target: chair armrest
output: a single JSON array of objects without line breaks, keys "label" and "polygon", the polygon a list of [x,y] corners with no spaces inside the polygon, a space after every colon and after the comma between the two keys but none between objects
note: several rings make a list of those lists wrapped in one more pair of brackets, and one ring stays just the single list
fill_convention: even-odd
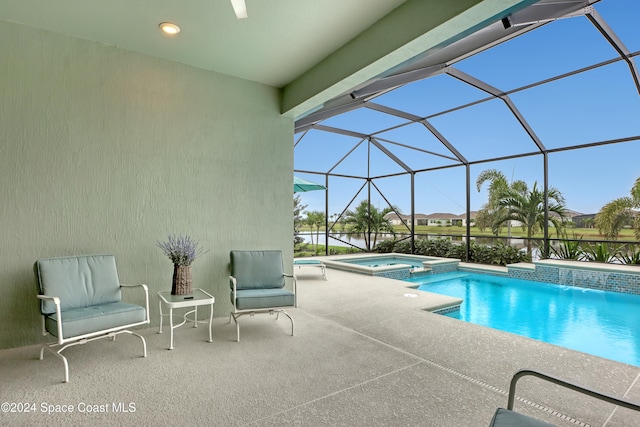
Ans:
[{"label": "chair armrest", "polygon": [[297,279],[295,275],[293,274],[286,274],[285,272],[284,276],[292,279],[293,281],[294,304],[294,307],[297,308]]},{"label": "chair armrest", "polygon": [[[55,304],[56,310],[56,314],[58,321],[57,320],[58,340],[58,344],[62,345],[64,340],[63,339],[62,324],[62,320],[60,304],[60,299],[59,297],[43,295],[36,295],[37,298],[44,301],[45,300],[51,301]],[[43,313],[42,320],[43,335],[47,335],[44,323],[45,321],[44,319],[45,317]]]},{"label": "chair armrest", "polygon": [[54,303],[58,308],[60,305],[60,301],[59,297],[50,296],[44,295],[36,295],[38,299],[45,300],[50,300],[54,302]]},{"label": "chair armrest", "polygon": [[232,284],[232,291],[233,301],[232,303],[234,307],[234,311],[235,310],[236,304],[237,292],[236,294],[237,280],[234,276],[229,276],[229,278]]},{"label": "chair armrest", "polygon": [[144,289],[148,291],[148,286],[145,284],[136,284],[132,285],[126,284],[120,284],[121,287],[129,287],[127,288],[141,287]]},{"label": "chair armrest", "polygon": [[120,284],[121,289],[122,288],[131,288],[142,287],[143,290],[145,294],[145,300],[146,320],[146,324],[150,323],[149,305],[149,301],[148,286],[145,284],[127,285],[129,284]]}]

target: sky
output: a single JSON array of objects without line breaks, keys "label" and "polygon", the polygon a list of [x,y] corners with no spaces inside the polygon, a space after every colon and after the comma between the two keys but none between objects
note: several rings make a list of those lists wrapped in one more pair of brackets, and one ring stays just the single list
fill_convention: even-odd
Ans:
[{"label": "sky", "polygon": [[[511,99],[547,149],[552,149],[640,135],[640,96],[625,61],[613,64],[510,95]],[[501,90],[509,90],[616,57],[617,53],[585,16],[558,20],[458,63],[454,67]],[[586,214],[596,213],[607,203],[617,198],[629,196],[631,187],[640,175],[640,139],[629,142],[551,153],[548,157],[550,186],[557,188],[565,198],[567,209]],[[535,145],[501,100],[494,100],[432,118],[431,123],[470,161],[536,151]],[[444,74],[407,85],[376,98],[374,102],[424,117],[460,105],[486,98],[487,94]],[[299,141],[294,150],[294,170],[326,172],[335,166],[333,173],[360,176],[367,176],[367,146],[363,143],[346,157],[360,139],[311,130]],[[461,214],[466,211],[466,183],[464,166],[415,174],[415,212],[426,214],[438,212]],[[498,169],[510,180],[524,180],[531,188],[536,181],[540,187],[543,182],[543,156],[531,156],[497,162],[471,165],[470,209],[478,211],[486,201],[488,182],[477,192],[475,184],[477,175],[487,169]],[[640,32],[637,27],[640,10],[640,0],[603,0],[594,7],[631,52],[640,52]],[[368,134],[405,123],[405,120],[368,109],[360,109],[324,120],[323,124]],[[371,202],[381,209],[390,204],[399,207],[402,213],[409,214],[411,209],[410,178],[405,176],[373,180],[378,188],[371,188]],[[364,181],[351,178],[329,177],[329,215],[339,214],[367,197],[367,187],[357,194]],[[443,155],[452,156],[421,124],[412,124],[379,134],[381,139],[419,147]],[[448,159],[389,145],[389,149],[413,169],[423,169],[451,164]],[[370,169],[373,177],[402,171],[380,151],[372,149]],[[306,211],[325,210],[325,191],[298,193]],[[325,175],[295,173],[301,178],[325,184]],[[636,65],[640,67],[640,57],[635,57]]]}]

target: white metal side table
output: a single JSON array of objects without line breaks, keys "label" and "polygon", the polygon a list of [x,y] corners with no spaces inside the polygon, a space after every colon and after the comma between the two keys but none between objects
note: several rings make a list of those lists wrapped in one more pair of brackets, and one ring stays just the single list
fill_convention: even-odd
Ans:
[{"label": "white metal side table", "polygon": [[[215,301],[214,297],[200,288],[194,288],[192,294],[188,295],[172,295],[170,291],[161,291],[157,293],[159,298],[160,320],[159,333],[162,333],[164,315],[162,310],[163,304],[169,309],[170,337],[170,343],[169,350],[174,350],[173,341],[174,330],[189,321],[194,323],[194,327],[198,326],[197,314],[198,306],[206,305],[210,305],[209,328],[209,338],[208,342],[213,342],[212,335],[213,308]],[[173,323],[173,308],[183,308],[185,307],[192,307],[194,308],[183,315],[183,321],[175,326]],[[193,319],[188,318],[188,314],[194,314]]]}]

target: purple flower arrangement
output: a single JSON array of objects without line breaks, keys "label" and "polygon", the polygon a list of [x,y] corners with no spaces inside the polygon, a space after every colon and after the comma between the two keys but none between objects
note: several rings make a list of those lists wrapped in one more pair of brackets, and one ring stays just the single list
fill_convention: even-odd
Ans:
[{"label": "purple flower arrangement", "polygon": [[198,242],[192,239],[188,236],[181,236],[169,235],[167,242],[158,242],[157,245],[170,260],[177,266],[187,266],[192,264],[195,259],[208,251],[200,247]]}]

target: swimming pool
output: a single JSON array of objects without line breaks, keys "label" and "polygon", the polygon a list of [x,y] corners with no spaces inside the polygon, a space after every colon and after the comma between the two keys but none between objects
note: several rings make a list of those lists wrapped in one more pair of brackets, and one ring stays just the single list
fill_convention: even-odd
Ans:
[{"label": "swimming pool", "polygon": [[453,272],[405,279],[417,285],[419,290],[452,296],[463,299],[460,310],[445,315],[454,318],[505,331],[640,367],[640,295],[636,295],[550,284],[503,277],[461,272]]}]

